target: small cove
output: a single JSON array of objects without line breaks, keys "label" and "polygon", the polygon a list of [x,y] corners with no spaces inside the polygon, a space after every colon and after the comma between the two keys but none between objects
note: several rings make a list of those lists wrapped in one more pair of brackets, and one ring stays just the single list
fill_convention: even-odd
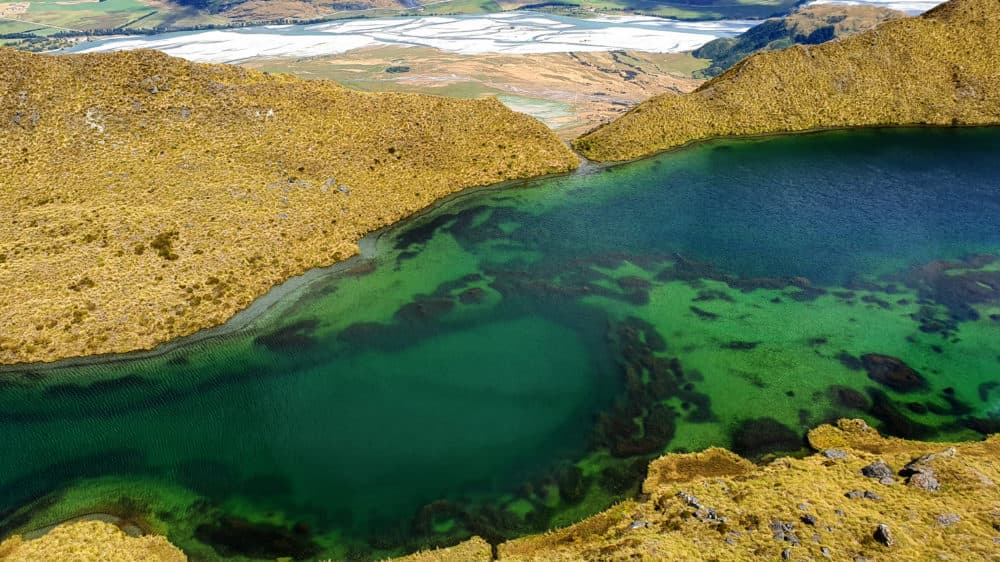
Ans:
[{"label": "small cove", "polygon": [[372,253],[295,290],[239,331],[187,343],[165,353],[109,363],[7,371],[0,387],[0,438],[9,451],[0,460],[0,511],[6,531],[35,528],[79,514],[107,512],[164,532],[195,559],[270,559],[279,555],[375,558],[478,534],[494,541],[572,522],[634,491],[646,461],[659,453],[721,445],[755,457],[801,449],[804,430],[839,416],[863,417],[887,433],[926,439],[974,439],[1000,425],[1000,230],[1000,130],[850,130],[761,140],[711,142],[634,163],[460,196],[380,236]]}]

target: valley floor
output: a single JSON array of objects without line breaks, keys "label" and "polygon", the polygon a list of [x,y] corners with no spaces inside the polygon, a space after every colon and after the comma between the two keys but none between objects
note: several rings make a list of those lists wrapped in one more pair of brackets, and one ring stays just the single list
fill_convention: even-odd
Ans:
[{"label": "valley floor", "polygon": [[288,73],[309,79],[331,79],[358,90],[416,92],[463,98],[475,98],[495,95],[510,108],[540,119],[565,140],[570,140],[603,123],[611,121],[651,95],[668,92],[689,92],[702,82],[691,77],[692,72],[705,66],[706,62],[685,53],[651,53],[630,51],[530,54],[519,55],[497,54],[462,55],[425,47],[382,46],[356,50],[334,56],[302,59],[292,58],[248,61],[245,66],[265,71]]}]

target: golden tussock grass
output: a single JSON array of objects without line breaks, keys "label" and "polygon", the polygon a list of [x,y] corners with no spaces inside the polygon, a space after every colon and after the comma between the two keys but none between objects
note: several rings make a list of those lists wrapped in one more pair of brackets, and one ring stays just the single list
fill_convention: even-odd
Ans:
[{"label": "golden tussock grass", "polygon": [[275,285],[310,268],[327,265],[357,253],[356,242],[367,233],[397,221],[462,188],[572,170],[578,158],[541,123],[508,110],[495,99],[457,100],[410,94],[369,94],[352,91],[328,81],[308,81],[223,65],[195,64],[150,51],[84,55],[38,55],[0,48],[0,204],[7,216],[0,228],[0,363],[28,362],[141,349],[221,323]]},{"label": "golden tussock grass", "polygon": [[26,541],[16,536],[0,543],[0,561],[19,562],[54,562],[58,561],[93,562],[186,562],[188,557],[161,536],[130,537],[113,525],[100,521],[83,521],[58,526],[38,539]]}]

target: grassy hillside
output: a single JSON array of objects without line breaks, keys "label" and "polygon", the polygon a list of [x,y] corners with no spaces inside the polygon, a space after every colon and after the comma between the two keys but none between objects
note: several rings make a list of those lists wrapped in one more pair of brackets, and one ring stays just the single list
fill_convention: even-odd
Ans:
[{"label": "grassy hillside", "polygon": [[696,73],[697,77],[708,78],[716,76],[744,58],[759,51],[784,49],[795,44],[814,45],[869,30],[886,20],[905,17],[904,13],[880,7],[861,5],[840,5],[824,4],[801,8],[782,18],[769,19],[736,37],[724,37],[712,41],[691,53],[696,57],[711,60],[711,66]]},{"label": "grassy hillside", "polygon": [[789,49],[753,55],[688,95],[661,95],[643,103],[619,119],[576,140],[575,147],[588,158],[604,161],[633,159],[704,138],[775,133],[839,127],[915,124],[951,125],[1000,123],[1000,53],[995,42],[1000,33],[1000,3],[996,0],[953,0],[919,17],[891,20],[868,32],[816,46],[796,46]]},{"label": "grassy hillside", "polygon": [[0,228],[0,363],[44,361],[73,356],[140,349],[223,322],[277,283],[309,269],[349,257],[358,251],[355,242],[367,233],[401,219],[464,187],[571,170],[578,159],[542,123],[508,110],[496,99],[458,100],[411,94],[369,94],[352,91],[327,81],[309,81],[221,65],[194,64],[151,51],[53,57],[0,49],[0,204],[9,217]]}]

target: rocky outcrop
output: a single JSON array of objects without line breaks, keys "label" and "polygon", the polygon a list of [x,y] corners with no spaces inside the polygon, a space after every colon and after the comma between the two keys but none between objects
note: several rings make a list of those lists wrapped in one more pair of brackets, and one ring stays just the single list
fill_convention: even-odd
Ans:
[{"label": "rocky outcrop", "polygon": [[752,55],[688,95],[665,94],[650,99],[615,121],[579,138],[573,145],[589,159],[603,161],[628,160],[708,138],[782,133],[832,128],[897,125],[979,125],[1000,123],[1000,51],[996,47],[996,37],[1000,36],[1000,3],[996,0],[952,0],[918,17],[887,21],[871,31],[816,46],[800,46]]}]

